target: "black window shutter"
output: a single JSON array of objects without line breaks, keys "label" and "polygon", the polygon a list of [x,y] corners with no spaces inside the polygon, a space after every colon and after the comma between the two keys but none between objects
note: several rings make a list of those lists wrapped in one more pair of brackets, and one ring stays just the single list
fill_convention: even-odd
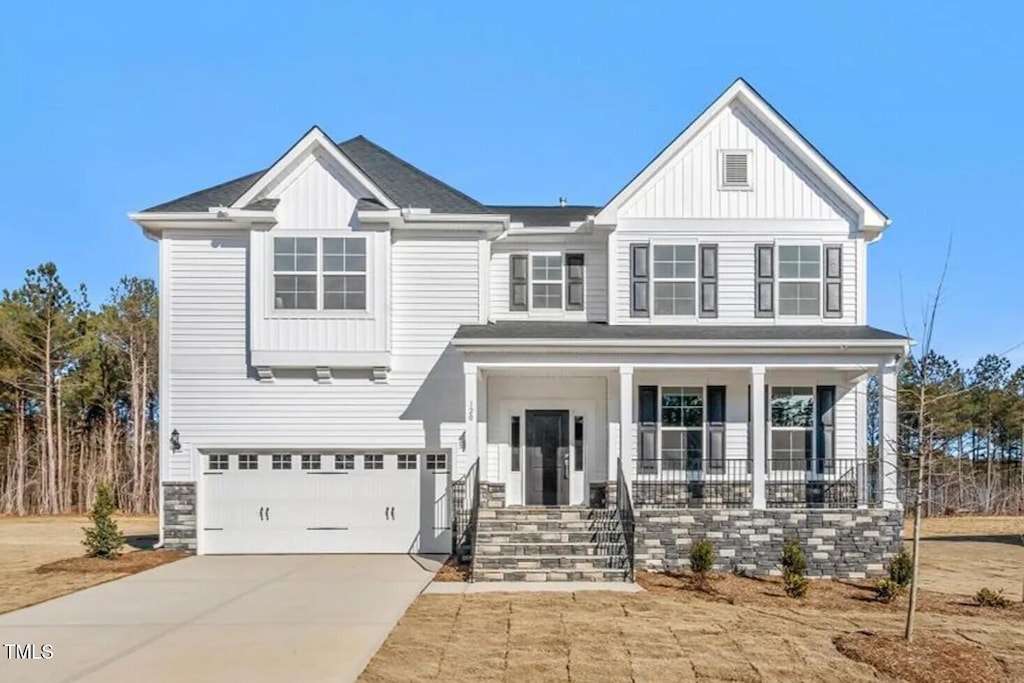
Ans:
[{"label": "black window shutter", "polygon": [[829,318],[842,317],[842,245],[825,245],[824,249],[825,259],[825,266],[823,270],[824,278],[824,317]]},{"label": "black window shutter", "polygon": [[509,311],[528,311],[528,257],[524,254],[511,254],[510,259],[510,276]]},{"label": "black window shutter", "polygon": [[659,413],[657,404],[658,386],[645,385],[639,387],[638,414],[638,473],[656,473],[658,468],[656,446],[658,417]]},{"label": "black window shutter", "polygon": [[821,385],[816,388],[816,401],[817,407],[816,416],[817,472],[822,473],[831,473],[835,472],[834,431],[834,413],[836,390],[835,385]]},{"label": "black window shutter", "polygon": [[726,386],[707,386],[707,431],[709,471],[713,473],[721,473],[725,471],[725,434],[726,412]]},{"label": "black window shutter", "polygon": [[755,249],[755,317],[774,317],[774,246],[770,244],[756,244]]},{"label": "black window shutter", "polygon": [[649,265],[649,244],[630,244],[630,317],[649,317],[649,292],[650,286]]},{"label": "black window shutter", "polygon": [[718,313],[718,244],[701,244],[700,249],[700,300],[699,317],[717,317]]},{"label": "black window shutter", "polygon": [[565,259],[567,292],[566,303],[566,310],[574,310],[579,311],[584,310],[584,254],[566,254]]}]

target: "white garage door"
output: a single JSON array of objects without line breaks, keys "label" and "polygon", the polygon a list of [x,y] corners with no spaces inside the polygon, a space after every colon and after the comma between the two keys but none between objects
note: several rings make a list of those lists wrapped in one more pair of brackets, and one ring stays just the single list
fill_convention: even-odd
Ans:
[{"label": "white garage door", "polygon": [[212,554],[247,553],[450,553],[451,545],[448,504],[449,458],[447,453],[363,454],[258,454],[244,453],[203,454],[203,498],[200,513],[202,532],[200,552]]}]

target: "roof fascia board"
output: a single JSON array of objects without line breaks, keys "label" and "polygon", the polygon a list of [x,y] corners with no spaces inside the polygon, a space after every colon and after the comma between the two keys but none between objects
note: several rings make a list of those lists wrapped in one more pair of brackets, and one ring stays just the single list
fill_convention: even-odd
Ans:
[{"label": "roof fascia board", "polygon": [[271,211],[255,211],[215,210],[200,212],[166,212],[158,213],[138,212],[128,214],[129,219],[139,225],[147,235],[156,235],[165,230],[197,230],[210,229],[243,231],[256,228],[263,229],[271,227],[277,223]]},{"label": "roof fascia board", "polygon": [[797,352],[809,349],[824,349],[843,350],[847,349],[891,351],[895,350],[904,351],[909,348],[908,340],[811,340],[803,339],[781,340],[723,340],[689,339],[674,340],[588,339],[480,339],[455,337],[452,341],[454,347],[495,347],[516,348],[529,347],[531,351],[549,348],[563,350],[567,348],[604,348],[627,349],[632,348],[655,349],[675,349],[684,348],[692,350],[708,349],[716,351],[732,348],[743,349],[771,347],[783,352],[789,351]]},{"label": "roof fascia board", "polygon": [[394,209],[398,206],[354,163],[340,149],[319,127],[314,126],[301,138],[280,158],[240,197],[231,206],[237,208],[244,207],[253,201],[305,154],[315,150],[319,150],[337,163],[371,193],[378,202],[390,209]]},{"label": "roof fascia board", "polygon": [[617,210],[630,199],[660,171],[666,163],[690,143],[716,117],[734,101],[738,101],[749,109],[774,133],[814,172],[834,191],[857,211],[860,227],[875,230],[882,230],[889,225],[889,220],[818,152],[775,110],[748,84],[742,79],[738,79],[710,105],[621,190],[614,196],[595,218],[595,223],[603,225],[613,225],[617,223]]}]

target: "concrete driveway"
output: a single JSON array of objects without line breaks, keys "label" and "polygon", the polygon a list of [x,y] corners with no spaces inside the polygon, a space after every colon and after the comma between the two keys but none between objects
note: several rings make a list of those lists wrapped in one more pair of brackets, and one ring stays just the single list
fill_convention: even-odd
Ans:
[{"label": "concrete driveway", "polygon": [[[338,556],[215,556],[194,557],[0,616],[0,682],[27,682],[184,683],[244,681],[248,683],[281,682],[350,681],[356,678],[410,604],[431,579],[441,559],[390,555]],[[42,645],[51,645],[52,658],[14,661],[8,657],[8,644],[34,644],[39,657]]]}]

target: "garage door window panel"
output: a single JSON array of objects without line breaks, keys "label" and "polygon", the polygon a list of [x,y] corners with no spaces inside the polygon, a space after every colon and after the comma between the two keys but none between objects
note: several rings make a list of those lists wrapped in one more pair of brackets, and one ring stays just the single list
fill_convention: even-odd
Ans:
[{"label": "garage door window panel", "polygon": [[398,457],[397,469],[402,470],[417,470],[417,454],[399,454]]},{"label": "garage door window panel", "polygon": [[302,455],[301,466],[303,470],[321,470],[321,455],[306,454]]},{"label": "garage door window panel", "polygon": [[364,470],[380,470],[384,469],[384,463],[383,465],[384,456],[381,454],[368,454],[364,456]]},{"label": "garage door window panel", "polygon": [[426,469],[431,470],[440,471],[447,470],[447,454],[442,453],[438,454],[426,454]]},{"label": "garage door window panel", "polygon": [[274,454],[272,457],[272,470],[288,470],[292,469],[292,456],[285,454]]},{"label": "garage door window panel", "polygon": [[355,469],[355,455],[342,454],[344,455],[335,455],[334,460],[334,468],[337,470],[351,470]]},{"label": "garage door window panel", "polygon": [[208,469],[212,471],[221,471],[229,469],[229,456],[226,454],[214,454],[208,456]]},{"label": "garage door window panel", "polygon": [[242,454],[238,456],[238,470],[254,470],[258,469],[258,456],[254,454]]}]

